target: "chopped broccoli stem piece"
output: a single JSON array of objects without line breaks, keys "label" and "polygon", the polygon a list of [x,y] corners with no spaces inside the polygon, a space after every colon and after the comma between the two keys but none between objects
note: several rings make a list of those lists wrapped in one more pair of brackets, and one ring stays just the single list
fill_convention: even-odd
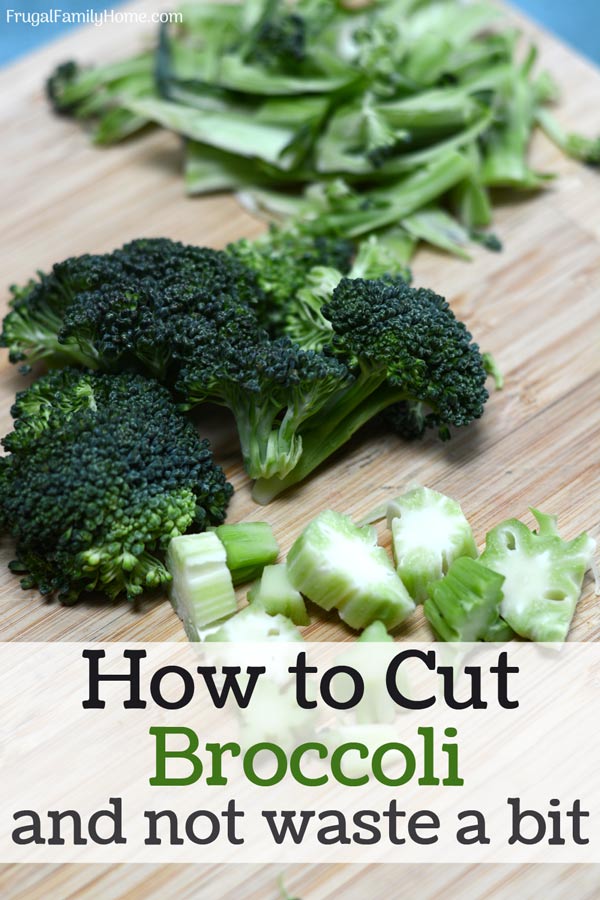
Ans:
[{"label": "chopped broccoli stem piece", "polygon": [[301,633],[291,621],[282,615],[271,616],[263,609],[252,605],[245,608],[224,622],[218,629],[207,636],[205,641],[216,642],[240,642],[257,643],[265,641],[296,642],[303,640]]},{"label": "chopped broccoli stem piece", "polygon": [[240,710],[241,722],[240,744],[244,747],[267,741],[276,743],[280,746],[290,748],[301,742],[314,730],[316,717],[314,709],[304,709],[296,702],[295,687],[292,683],[284,688],[273,681],[258,679],[248,709]]},{"label": "chopped broccoli stem piece", "polygon": [[310,620],[303,597],[293,586],[290,581],[286,564],[268,565],[263,570],[261,579],[254,584],[248,593],[248,600],[253,606],[262,608],[270,615],[283,615],[289,618],[295,625],[304,626],[309,624]]},{"label": "chopped broccoli stem piece", "polygon": [[264,568],[275,561],[279,553],[279,548],[270,525],[264,522],[252,522],[248,523],[227,524],[216,527],[215,532],[225,548],[227,560],[227,565],[230,571],[234,585],[242,584],[253,580],[260,576]]},{"label": "chopped broccoli stem piece", "polygon": [[463,556],[476,558],[477,550],[471,528],[458,503],[445,495],[424,487],[415,487],[388,504],[388,523],[392,530],[394,556],[398,573],[408,592],[416,602],[423,602],[427,597],[427,586],[443,577],[454,560]]},{"label": "chopped broccoli stem piece", "polygon": [[355,629],[363,629],[374,621],[381,620],[390,630],[400,624],[414,609],[414,604],[403,586],[383,548],[379,547],[375,530],[368,526],[359,529],[346,515],[326,510],[313,520],[294,543],[287,558],[290,581],[303,594],[322,608],[328,610],[336,607],[342,620]]},{"label": "chopped broccoli stem piece", "polygon": [[503,576],[487,568],[478,561],[468,557],[454,559],[445,577],[429,586],[429,595],[424,604],[424,614],[441,640],[453,642],[472,642],[486,639],[490,629],[495,627],[499,620],[499,607],[503,596],[502,592]]},{"label": "chopped broccoli stem piece", "polygon": [[235,612],[237,607],[231,575],[227,563],[225,547],[213,531],[199,534],[183,535],[172,540],[168,547],[166,563],[172,578],[170,589],[170,599],[177,613],[184,623],[188,635]]},{"label": "chopped broccoli stem piece", "polygon": [[485,642],[500,643],[504,643],[515,638],[515,632],[505,620],[499,615],[495,622],[489,627],[483,639]]},{"label": "chopped broccoli stem piece", "polygon": [[377,620],[368,625],[358,638],[358,642],[393,642],[393,637],[388,632],[383,622]]},{"label": "chopped broccoli stem piece", "polygon": [[580,594],[585,573],[592,563],[595,541],[585,533],[570,541],[563,540],[558,534],[556,518],[531,508],[538,525],[538,531],[532,531],[523,523],[516,519],[507,520],[490,531],[486,538],[486,546],[480,560],[484,565],[504,576],[503,597],[500,614],[519,636],[542,642],[562,642],[566,639]]}]

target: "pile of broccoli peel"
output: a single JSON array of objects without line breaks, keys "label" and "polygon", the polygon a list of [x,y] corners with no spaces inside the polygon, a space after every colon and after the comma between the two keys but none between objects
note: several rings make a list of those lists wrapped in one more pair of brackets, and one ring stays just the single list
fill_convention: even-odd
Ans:
[{"label": "pile of broccoli peel", "polygon": [[157,126],[181,136],[186,191],[192,195],[234,190],[246,204],[283,219],[302,216],[326,234],[356,237],[385,232],[408,260],[421,240],[465,258],[473,241],[499,250],[499,240],[489,231],[498,190],[538,191],[552,183],[553,174],[535,170],[528,155],[533,134],[540,129],[566,155],[595,166],[600,165],[600,139],[565,132],[551,108],[559,93],[551,74],[538,68],[536,47],[527,44],[495,4],[450,0],[374,0],[358,4],[320,0],[249,0],[229,3],[182,3],[180,23],[162,26],[152,47],[130,58],[90,67],[71,61],[58,67],[47,82],[52,108],[87,125],[97,145],[113,144]]},{"label": "pile of broccoli peel", "polygon": [[299,226],[276,228],[254,241],[242,240],[221,251],[158,239],[136,240],[111,253],[70,258],[21,287],[15,287],[0,341],[25,372],[40,361],[53,370],[16,398],[14,432],[5,439],[0,471],[3,527],[17,539],[17,568],[27,572],[24,583],[69,600],[94,587],[114,597],[124,590],[130,598],[169,579],[160,558],[171,536],[222,522],[232,490],[184,412],[205,403],[228,407],[235,418],[246,471],[254,481],[254,498],[263,504],[304,479],[371,419],[411,439],[433,426],[446,439],[452,426],[462,426],[481,416],[488,395],[485,386],[488,365],[462,321],[457,320],[444,299],[428,289],[410,287],[406,271],[391,259],[388,246],[372,238],[357,248],[345,239],[322,238]]}]

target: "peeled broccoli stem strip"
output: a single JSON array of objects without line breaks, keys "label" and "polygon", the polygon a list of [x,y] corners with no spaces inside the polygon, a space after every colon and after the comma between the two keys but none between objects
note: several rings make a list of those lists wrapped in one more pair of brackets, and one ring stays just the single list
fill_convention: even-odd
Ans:
[{"label": "peeled broccoli stem strip", "polygon": [[255,501],[261,504],[267,504],[284,491],[303,480],[324,461],[349,440],[358,429],[389,406],[410,398],[403,389],[386,385],[386,372],[364,374],[341,394],[337,394],[319,414],[317,426],[300,433],[302,453],[296,466],[284,477],[258,478],[255,483],[252,494]]},{"label": "peeled broccoli stem strip", "polygon": [[[473,166],[471,160],[461,153],[454,151],[441,158],[415,171],[400,181],[379,190],[381,199],[387,201],[386,205],[376,208],[346,212],[326,214],[320,220],[324,226],[324,230],[342,234],[349,238],[356,238],[375,230],[399,223],[402,219],[421,207],[441,196],[473,172]],[[373,191],[371,196],[377,200],[378,191]]]},{"label": "peeled broccoli stem strip", "polygon": [[584,162],[589,165],[600,166],[600,136],[594,139],[575,133],[565,131],[551,112],[547,108],[537,107],[535,114],[536,121],[548,138],[565,154],[577,160]]}]

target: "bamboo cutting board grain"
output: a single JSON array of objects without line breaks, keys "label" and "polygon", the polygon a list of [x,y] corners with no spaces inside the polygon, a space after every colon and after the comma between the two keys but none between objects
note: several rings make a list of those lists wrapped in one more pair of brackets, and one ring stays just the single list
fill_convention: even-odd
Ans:
[{"label": "bamboo cutting board grain", "polygon": [[[384,434],[359,435],[311,480],[265,509],[253,504],[239,458],[234,428],[225,414],[205,417],[202,426],[236,488],[229,519],[269,519],[285,552],[305,522],[326,505],[359,517],[415,480],[459,498],[481,544],[488,529],[507,516],[527,517],[529,504],[559,514],[563,533],[570,538],[585,529],[600,537],[600,175],[564,158],[540,136],[532,147],[535,166],[559,173],[558,181],[541,196],[501,200],[494,226],[504,242],[504,253],[494,255],[478,249],[471,264],[429,251],[420,252],[414,264],[415,280],[447,296],[459,317],[465,320],[484,349],[493,352],[506,378],[506,389],[492,395],[482,421],[444,445],[431,438],[420,444],[407,444]],[[82,30],[0,72],[3,101],[0,113],[3,215],[1,285],[22,281],[67,255],[106,251],[136,236],[161,236],[219,247],[244,235],[252,236],[264,228],[228,197],[187,200],[183,195],[179,141],[162,133],[104,151],[91,146],[78,126],[50,114],[40,86],[51,66],[72,56],[83,62],[120,57],[149,37],[145,26],[115,25]],[[306,899],[377,897],[470,898],[538,895],[592,897],[600,894],[600,874],[592,867],[428,867],[313,867],[291,867],[286,876],[287,890]],[[277,898],[276,867],[6,866],[0,877],[2,897],[178,898]],[[123,603],[82,603],[68,610],[22,590],[3,565],[12,557],[9,540],[0,544],[0,640],[185,640],[183,630],[167,602],[149,602],[138,613]],[[567,126],[600,133],[600,71],[521,18],[520,22],[541,47],[541,60],[559,79],[565,95],[558,112]],[[576,640],[600,639],[600,605],[588,578],[570,637]],[[9,409],[15,392],[27,383],[1,355],[0,426],[3,435],[10,427]],[[345,640],[352,635],[332,616],[314,623],[306,632],[312,640]],[[419,610],[399,633],[399,639],[428,639],[430,634]]]}]

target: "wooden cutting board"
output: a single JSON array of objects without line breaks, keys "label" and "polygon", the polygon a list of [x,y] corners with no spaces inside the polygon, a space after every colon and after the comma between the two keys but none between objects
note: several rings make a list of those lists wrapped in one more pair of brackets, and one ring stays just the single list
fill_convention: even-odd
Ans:
[{"label": "wooden cutting board", "polygon": [[[493,225],[505,244],[501,255],[477,249],[470,264],[430,251],[420,251],[414,263],[415,281],[447,296],[458,316],[465,320],[483,348],[493,353],[507,380],[503,392],[493,393],[483,419],[445,445],[432,438],[413,445],[379,433],[359,435],[308,482],[264,509],[253,504],[239,457],[234,427],[225,414],[205,420],[204,429],[236,489],[229,520],[270,520],[284,552],[311,517],[327,506],[359,517],[415,480],[459,498],[481,545],[489,528],[508,516],[524,517],[531,524],[529,505],[558,514],[563,533],[569,539],[585,529],[600,537],[600,174],[563,158],[542,136],[533,144],[534,165],[560,176],[543,195],[502,200]],[[104,252],[138,236],[160,236],[219,247],[240,237],[258,234],[264,227],[227,196],[189,200],[183,195],[180,143],[162,132],[110,149],[93,148],[78,125],[51,115],[43,94],[43,80],[53,65],[73,56],[83,63],[118,58],[151,38],[152,26],[121,25],[83,29],[0,72],[2,107],[0,114],[3,232],[0,286],[22,281],[64,257],[85,252]],[[565,897],[568,886],[580,896],[598,895],[600,876],[588,869],[517,867],[434,867],[350,867],[292,867],[285,876],[288,892],[308,898],[407,896],[473,898],[506,896],[508,872],[512,894]],[[1,896],[34,897],[277,897],[276,867],[8,867],[0,877]],[[0,543],[0,640],[186,640],[180,624],[167,601],[150,602],[137,612],[124,603],[88,603],[66,609],[23,590],[3,566],[12,556],[9,540]],[[558,113],[567,127],[600,133],[600,72],[540,29],[514,15],[540,46],[542,63],[555,74],[565,92]],[[600,603],[588,578],[571,633],[572,640],[596,640],[600,635]],[[10,429],[9,409],[15,392],[27,383],[2,353],[0,364],[0,431]],[[353,637],[334,616],[314,621],[305,635],[312,640],[345,640]],[[429,639],[431,635],[419,610],[399,632],[398,639]]]}]

